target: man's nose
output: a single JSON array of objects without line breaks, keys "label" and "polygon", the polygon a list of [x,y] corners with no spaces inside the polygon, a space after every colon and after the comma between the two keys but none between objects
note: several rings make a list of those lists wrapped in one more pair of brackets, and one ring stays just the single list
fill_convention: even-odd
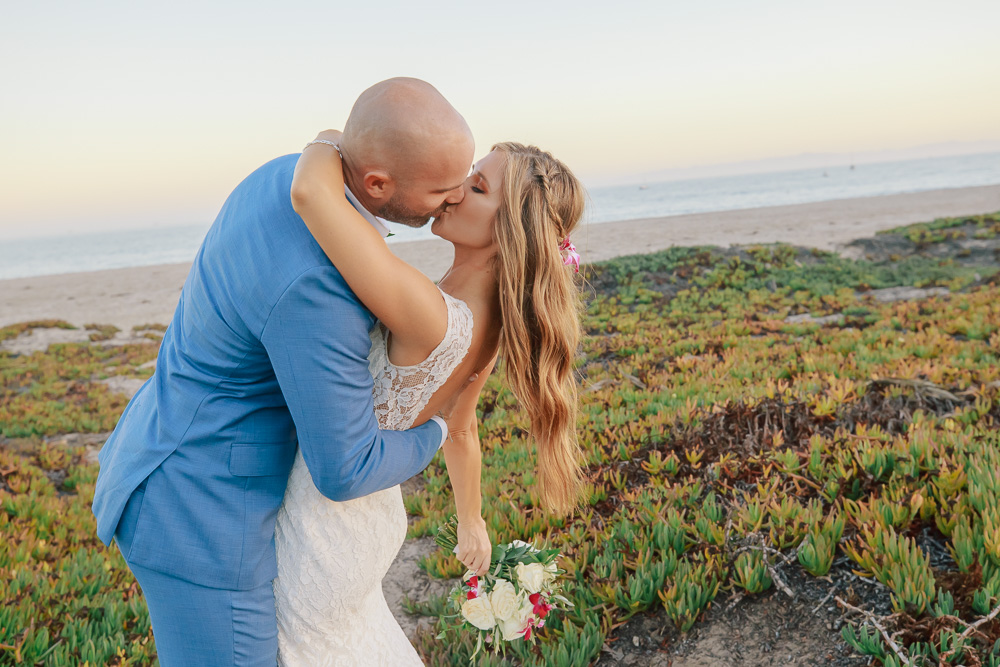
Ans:
[{"label": "man's nose", "polygon": [[446,203],[450,205],[455,205],[460,203],[463,201],[465,194],[465,190],[464,185],[449,192],[445,200]]}]

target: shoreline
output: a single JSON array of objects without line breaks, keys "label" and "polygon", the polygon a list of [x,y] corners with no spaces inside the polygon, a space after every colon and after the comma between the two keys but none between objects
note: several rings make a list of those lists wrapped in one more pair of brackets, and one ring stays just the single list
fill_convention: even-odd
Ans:
[{"label": "shoreline", "polygon": [[[799,204],[589,224],[585,224],[572,235],[585,264],[622,256],[655,252],[674,246],[716,245],[723,246],[781,242],[834,252],[855,239],[873,236],[879,231],[938,218],[991,213],[1000,210],[1000,184]],[[79,327],[89,323],[112,324],[125,331],[142,324],[169,324],[191,262],[177,263],[0,280],[0,327],[32,320],[61,319]],[[389,244],[394,253],[435,280],[447,270],[452,258],[450,243],[434,239]]]}]

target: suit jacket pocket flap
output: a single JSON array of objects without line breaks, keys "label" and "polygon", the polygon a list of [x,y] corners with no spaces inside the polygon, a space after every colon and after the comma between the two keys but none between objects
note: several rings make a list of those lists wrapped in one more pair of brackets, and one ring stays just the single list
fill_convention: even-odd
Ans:
[{"label": "suit jacket pocket flap", "polygon": [[288,475],[292,467],[295,454],[295,444],[285,443],[258,443],[246,444],[240,443],[232,445],[229,467],[230,473],[235,476],[265,476]]}]

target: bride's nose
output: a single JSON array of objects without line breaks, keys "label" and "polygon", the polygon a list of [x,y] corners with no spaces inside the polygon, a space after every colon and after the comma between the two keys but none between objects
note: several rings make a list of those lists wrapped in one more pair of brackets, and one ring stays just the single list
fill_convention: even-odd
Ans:
[{"label": "bride's nose", "polygon": [[449,194],[445,199],[445,203],[449,205],[456,205],[462,202],[465,196],[465,188],[464,184],[447,193]]}]

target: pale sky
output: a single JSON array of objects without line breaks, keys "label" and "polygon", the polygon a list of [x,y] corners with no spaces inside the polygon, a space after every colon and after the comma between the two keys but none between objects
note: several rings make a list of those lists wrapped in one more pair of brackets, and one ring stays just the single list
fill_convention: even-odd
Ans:
[{"label": "pale sky", "polygon": [[887,150],[940,142],[1000,140],[1000,3],[995,0],[909,1],[847,0],[825,4],[794,1],[629,1],[380,2],[179,0],[169,2],[37,1],[4,4],[0,20],[0,237],[209,222],[237,182],[267,159],[299,150],[319,129],[342,126],[357,95],[371,83],[393,76],[415,76],[433,83],[464,114],[474,132],[480,157],[497,141],[510,139],[539,145],[560,157],[591,187],[656,170],[810,153]]}]

